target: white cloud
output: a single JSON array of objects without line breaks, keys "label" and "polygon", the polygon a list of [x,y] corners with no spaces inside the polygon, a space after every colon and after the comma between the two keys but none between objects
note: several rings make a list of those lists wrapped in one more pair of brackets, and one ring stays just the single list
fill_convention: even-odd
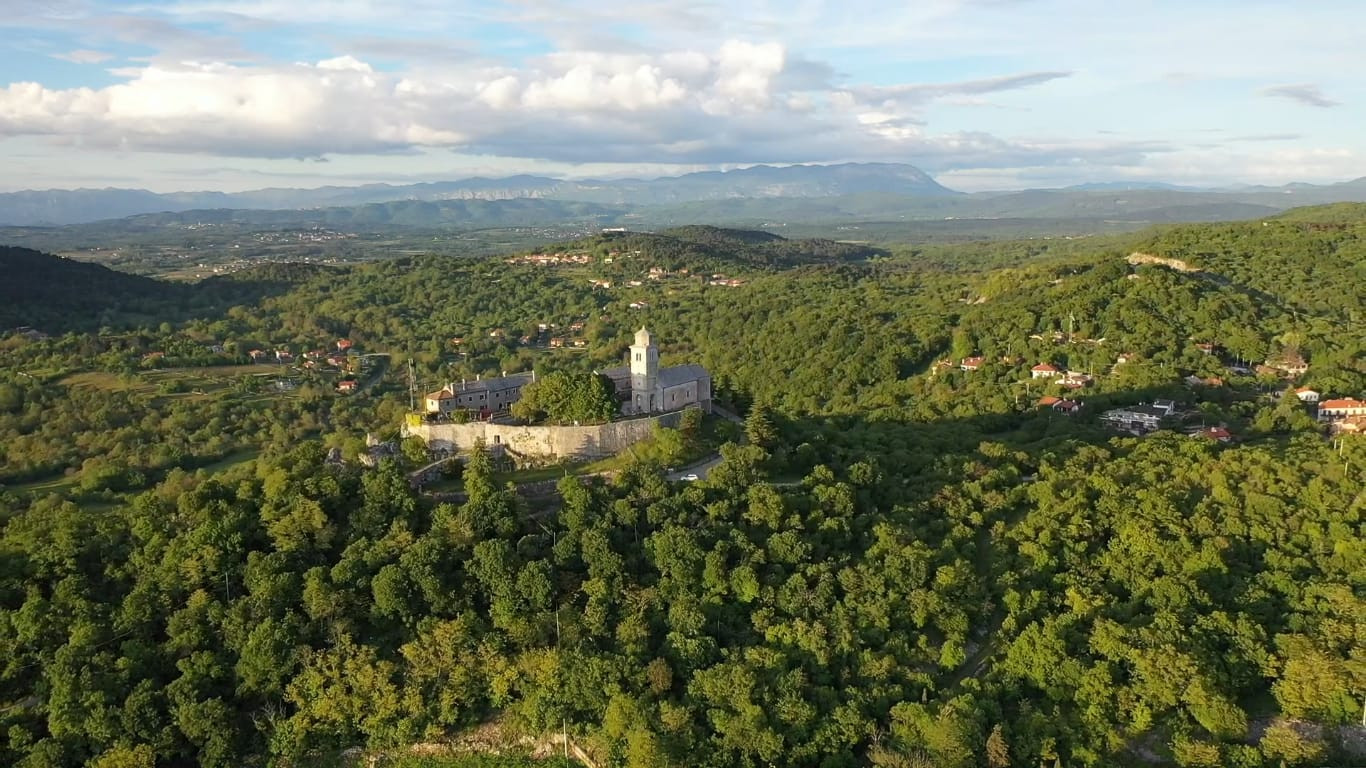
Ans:
[{"label": "white cloud", "polygon": [[1288,99],[1309,106],[1324,108],[1339,106],[1339,102],[1326,97],[1318,86],[1313,84],[1295,84],[1293,85],[1280,85],[1263,88],[1259,93],[1264,96]]},{"label": "white cloud", "polygon": [[99,51],[86,49],[78,49],[63,53],[53,54],[53,58],[79,64],[97,64],[114,58],[111,54]]},{"label": "white cloud", "polygon": [[352,54],[292,65],[162,62],[118,70],[127,81],[103,88],[50,89],[35,83],[16,83],[0,91],[0,136],[47,136],[95,147],[247,157],[312,157],[411,151],[435,147],[498,156],[566,162],[612,162],[727,163],[904,158],[951,166],[953,152],[984,162],[1041,152],[980,133],[930,134],[915,110],[936,99],[1030,86],[1066,75],[1054,71],[954,83],[829,89],[827,73],[810,61],[792,57],[777,43],[729,41],[708,52],[685,49],[650,55],[638,53],[556,52],[519,67],[456,67],[401,73],[380,71]]}]

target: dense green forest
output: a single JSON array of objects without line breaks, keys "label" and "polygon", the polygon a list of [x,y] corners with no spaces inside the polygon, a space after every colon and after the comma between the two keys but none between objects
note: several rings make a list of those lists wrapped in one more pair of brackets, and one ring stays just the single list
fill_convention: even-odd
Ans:
[{"label": "dense green forest", "polygon": [[[1365,209],[1334,206],[1246,224],[1187,225],[1107,238],[871,248],[711,228],[612,234],[537,249],[587,258],[542,266],[517,258],[406,257],[341,269],[273,267],[185,286],[112,278],[98,320],[47,315],[17,290],[5,310],[51,337],[12,331],[0,343],[0,761],[19,766],[324,765],[356,746],[391,756],[489,724],[536,742],[563,731],[604,766],[1251,766],[1360,764],[1366,757],[1356,727],[1366,693],[1366,442],[1354,435],[1330,442],[1289,388],[1303,384],[1335,398],[1366,394]],[[410,489],[400,457],[368,470],[349,460],[365,450],[365,433],[393,437],[408,406],[408,361],[419,385],[531,369],[569,383],[618,362],[641,324],[661,339],[664,363],[702,362],[720,399],[746,416],[745,441],[721,447],[722,462],[700,483],[670,483],[646,453],[611,478],[564,478],[552,502],[532,504],[498,480],[488,454],[466,459],[456,503]],[[1184,403],[1191,427],[1224,424],[1237,438],[1227,445],[1167,430],[1142,438],[1113,435],[1098,422],[1101,410],[1163,397]],[[332,350],[339,339],[389,362],[348,374],[277,363],[248,366],[248,350]],[[1075,393],[1029,375],[1041,361],[1094,379]],[[80,283],[47,280],[41,300],[75,311]],[[24,254],[29,282],[66,274],[73,264]],[[1254,364],[1295,356],[1309,371],[1291,381]],[[1034,404],[1050,392],[1085,403],[1073,417]],[[339,394],[334,383],[347,374],[365,380],[364,392]],[[584,340],[582,348],[551,347],[556,334]]]}]

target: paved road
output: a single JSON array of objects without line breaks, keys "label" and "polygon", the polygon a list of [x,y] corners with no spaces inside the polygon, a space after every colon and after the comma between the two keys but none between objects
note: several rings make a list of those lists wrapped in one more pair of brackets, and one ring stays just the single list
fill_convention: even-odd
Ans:
[{"label": "paved road", "polygon": [[695,474],[698,480],[706,480],[709,473],[713,468],[720,464],[722,460],[720,454],[714,454],[698,462],[665,475],[667,480],[674,481],[682,481],[688,474]]},{"label": "paved road", "polygon": [[[684,477],[690,474],[695,474],[698,480],[706,480],[710,471],[718,465],[722,459],[718,453],[673,472],[666,473],[666,479],[672,481],[683,481]],[[744,427],[744,420],[733,413],[713,404],[712,413]],[[743,442],[743,434],[740,441]]]}]

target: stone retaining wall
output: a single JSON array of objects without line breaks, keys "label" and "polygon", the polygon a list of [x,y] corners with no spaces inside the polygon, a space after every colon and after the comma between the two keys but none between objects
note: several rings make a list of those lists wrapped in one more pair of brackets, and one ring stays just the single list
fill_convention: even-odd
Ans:
[{"label": "stone retaining wall", "polygon": [[593,459],[617,454],[651,436],[656,423],[669,427],[677,427],[682,411],[663,414],[612,422],[594,426],[521,426],[480,422],[461,424],[436,424],[404,425],[404,434],[420,437],[431,450],[468,451],[481,439],[487,447],[502,445],[522,456],[551,459]]}]

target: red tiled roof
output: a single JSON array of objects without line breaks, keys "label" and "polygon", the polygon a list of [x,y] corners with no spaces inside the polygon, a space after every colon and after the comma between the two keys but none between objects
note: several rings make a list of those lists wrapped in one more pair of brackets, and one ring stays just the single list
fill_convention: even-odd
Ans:
[{"label": "red tiled roof", "polygon": [[1042,407],[1052,406],[1058,403],[1063,402],[1061,398],[1050,396],[1045,396],[1038,401],[1038,405]]},{"label": "red tiled roof", "polygon": [[1041,372],[1058,372],[1059,369],[1048,363],[1042,363],[1033,367],[1031,370]]},{"label": "red tiled roof", "polygon": [[1319,405],[1320,411],[1325,410],[1350,409],[1366,409],[1366,401],[1348,398],[1346,399],[1337,399],[1322,401]]}]

